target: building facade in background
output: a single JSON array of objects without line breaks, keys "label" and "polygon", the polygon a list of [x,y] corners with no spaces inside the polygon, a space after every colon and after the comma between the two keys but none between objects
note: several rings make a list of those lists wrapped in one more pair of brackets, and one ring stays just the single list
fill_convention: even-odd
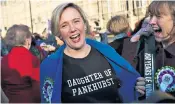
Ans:
[{"label": "building facade in background", "polygon": [[51,17],[52,12],[55,7],[61,3],[70,1],[75,3],[79,5],[85,12],[89,20],[94,22],[95,21],[99,22],[99,26],[102,28],[101,32],[105,31],[106,29],[106,24],[109,19],[113,16],[118,15],[123,15],[127,16],[128,19],[132,28],[134,28],[135,23],[139,20],[145,16],[146,10],[146,9],[151,2],[151,0],[1,0],[0,2],[1,4],[0,9],[1,7],[0,14],[1,12],[0,19],[0,27],[2,30],[6,30],[11,26],[14,24],[23,24],[28,25],[31,29],[32,32],[36,32],[41,33],[46,28],[48,28],[49,21]]}]

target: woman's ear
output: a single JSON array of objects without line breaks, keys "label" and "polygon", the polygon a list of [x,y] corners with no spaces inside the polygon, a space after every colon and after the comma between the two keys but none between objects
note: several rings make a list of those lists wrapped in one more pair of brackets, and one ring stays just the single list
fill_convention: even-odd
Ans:
[{"label": "woman's ear", "polygon": [[27,38],[25,41],[25,45],[24,46],[28,49],[30,49],[31,45],[31,43],[30,39]]},{"label": "woman's ear", "polygon": [[29,40],[27,38],[25,41],[26,46],[27,45],[29,44]]},{"label": "woman's ear", "polygon": [[86,32],[87,29],[87,23],[84,23],[84,28]]}]

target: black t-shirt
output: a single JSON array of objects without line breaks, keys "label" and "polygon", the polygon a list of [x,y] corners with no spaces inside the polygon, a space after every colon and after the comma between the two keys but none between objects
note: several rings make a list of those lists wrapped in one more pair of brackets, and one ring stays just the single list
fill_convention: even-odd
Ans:
[{"label": "black t-shirt", "polygon": [[68,56],[64,54],[63,59],[63,70],[62,89],[62,103],[114,103],[121,102],[121,99],[118,94],[119,81],[115,74],[114,70],[112,68],[105,57],[95,49],[92,47],[90,52],[89,55],[84,58],[73,58]]}]

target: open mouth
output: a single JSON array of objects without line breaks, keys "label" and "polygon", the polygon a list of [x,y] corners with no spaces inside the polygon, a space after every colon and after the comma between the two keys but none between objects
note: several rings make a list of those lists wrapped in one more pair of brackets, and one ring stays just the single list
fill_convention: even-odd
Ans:
[{"label": "open mouth", "polygon": [[155,33],[161,33],[162,31],[162,29],[160,28],[156,29],[154,29]]},{"label": "open mouth", "polygon": [[80,34],[74,34],[76,35],[73,35],[69,38],[75,43],[76,43],[80,41]]},{"label": "open mouth", "polygon": [[159,28],[154,28],[154,33],[156,37],[161,37],[162,30],[159,26]]}]

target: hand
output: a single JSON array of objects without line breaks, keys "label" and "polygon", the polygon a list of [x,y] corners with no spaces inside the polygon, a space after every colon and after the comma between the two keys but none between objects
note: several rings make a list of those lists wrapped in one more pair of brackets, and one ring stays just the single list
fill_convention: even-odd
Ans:
[{"label": "hand", "polygon": [[137,80],[135,88],[141,95],[142,97],[145,93],[145,78],[141,77],[138,77]]},{"label": "hand", "polygon": [[40,45],[41,48],[43,48],[47,47],[46,43],[42,42]]},{"label": "hand", "polygon": [[50,45],[45,45],[47,46],[42,46],[42,50],[43,49],[48,52],[53,51],[55,51],[56,48],[55,47]]},{"label": "hand", "polygon": [[47,45],[49,51],[55,51],[56,48],[55,47],[51,45]]},{"label": "hand", "polygon": [[140,34],[135,34],[137,35],[132,36],[130,40],[130,42],[138,42],[140,38]]}]

